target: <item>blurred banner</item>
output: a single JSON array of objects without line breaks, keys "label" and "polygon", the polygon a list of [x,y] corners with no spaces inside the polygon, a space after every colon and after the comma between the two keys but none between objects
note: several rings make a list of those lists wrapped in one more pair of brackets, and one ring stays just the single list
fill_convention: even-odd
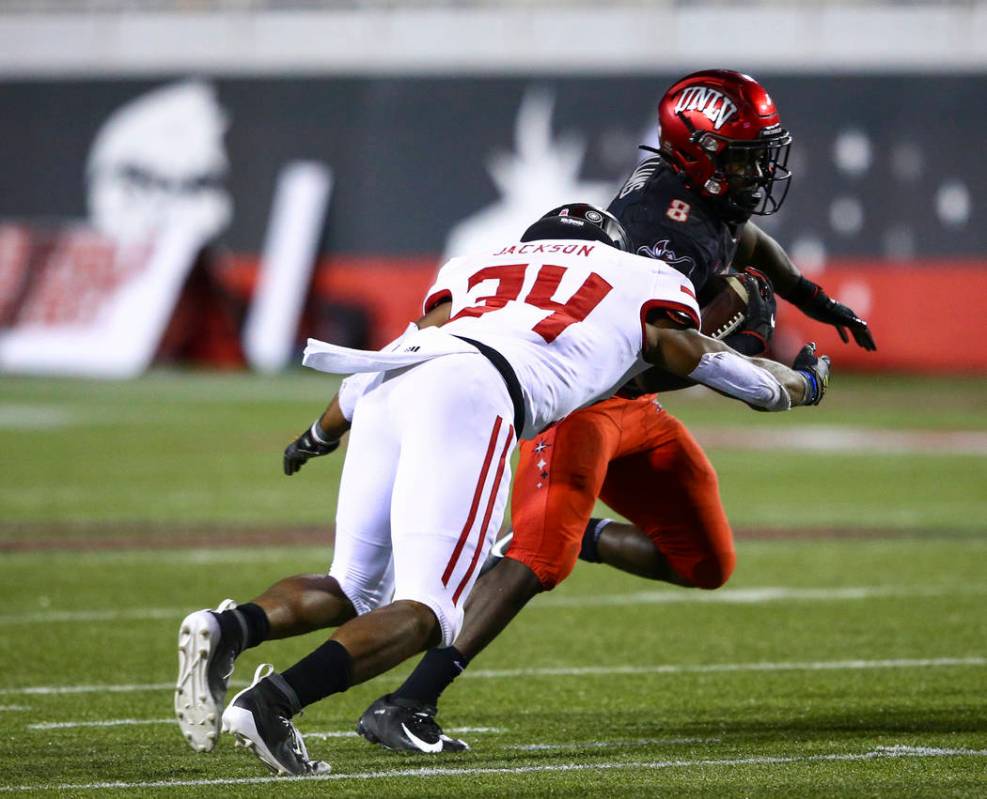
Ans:
[{"label": "blurred banner", "polygon": [[[283,252],[294,252],[294,284],[306,295],[288,351],[309,334],[356,346],[376,346],[392,339],[419,310],[420,296],[444,255],[479,250],[516,236],[537,216],[560,201],[606,202],[640,157],[636,145],[656,143],[655,104],[679,71],[645,76],[375,77],[224,78],[207,81],[134,79],[10,80],[1,84],[0,218],[11,232],[0,241],[0,353],[38,317],[18,269],[36,270],[45,259],[36,254],[24,263],[20,238],[98,236],[122,252],[140,242],[151,248],[175,226],[188,228],[197,252],[172,274],[178,296],[155,292],[175,313],[143,347],[160,357],[197,358],[228,364],[245,363],[240,336],[250,305],[281,171],[293,161],[313,162],[332,174],[332,204],[325,216],[316,209]],[[808,275],[872,320],[880,350],[874,355],[838,344],[832,348],[849,365],[863,368],[978,371],[987,370],[982,292],[987,271],[986,160],[974,156],[987,122],[986,74],[769,74],[756,74],[768,86],[795,141],[792,152],[793,186],[782,212],[762,221]],[[829,330],[783,308],[779,346],[794,335],[828,343]],[[275,369],[284,359],[282,344],[262,362]],[[62,372],[64,360],[43,357],[36,348],[37,361]],[[22,370],[23,365],[0,356],[0,368]],[[265,336],[254,329],[254,345]]]},{"label": "blurred banner", "polygon": [[322,232],[331,185],[331,172],[319,163],[293,162],[284,167],[279,177],[256,287],[252,292],[243,332],[244,351],[249,365],[259,372],[274,373],[284,369],[293,356],[300,315],[309,287],[317,249]]},{"label": "blurred banner", "polygon": [[943,262],[926,261],[889,268],[864,261],[842,260],[827,266],[824,277],[827,288],[866,318],[878,344],[877,352],[867,352],[856,346],[843,344],[834,328],[813,322],[787,303],[779,303],[778,328],[773,347],[775,355],[784,360],[792,359],[804,341],[816,341],[820,351],[831,354],[835,367],[865,370],[899,370],[917,372],[987,373],[987,316],[984,299],[987,295],[987,263],[949,261]]},{"label": "blurred banner", "polygon": [[[153,89],[121,104],[97,124],[86,159],[70,165],[31,163],[31,169],[66,168],[64,192],[85,184],[88,220],[74,219],[57,225],[40,212],[36,223],[8,223],[0,228],[0,370],[27,373],[81,375],[118,378],[138,376],[150,365],[175,317],[181,295],[189,290],[192,269],[209,243],[224,230],[231,216],[231,201],[222,183],[228,166],[222,140],[225,119],[210,85],[197,81],[182,81]],[[57,135],[58,149],[72,150],[72,142]],[[10,160],[30,159],[33,145]],[[24,216],[24,209],[13,196],[11,202]],[[82,207],[70,215],[82,217]],[[85,168],[85,181],[78,179]]]},{"label": "blurred banner", "polygon": [[121,378],[137,376],[149,366],[175,309],[179,294],[204,241],[186,227],[174,227],[148,241],[123,245],[89,228],[66,228],[45,231],[12,224],[0,226],[0,311],[9,321],[0,337],[0,370],[21,373],[78,375]]}]

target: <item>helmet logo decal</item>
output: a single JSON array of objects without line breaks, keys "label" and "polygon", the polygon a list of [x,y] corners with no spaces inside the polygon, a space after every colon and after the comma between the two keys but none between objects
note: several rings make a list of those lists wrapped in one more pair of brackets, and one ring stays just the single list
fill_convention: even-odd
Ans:
[{"label": "helmet logo decal", "polygon": [[721,92],[712,88],[701,86],[690,86],[683,90],[679,96],[674,110],[676,114],[686,111],[698,111],[704,114],[713,124],[714,129],[718,130],[732,117],[738,112],[737,106]]}]

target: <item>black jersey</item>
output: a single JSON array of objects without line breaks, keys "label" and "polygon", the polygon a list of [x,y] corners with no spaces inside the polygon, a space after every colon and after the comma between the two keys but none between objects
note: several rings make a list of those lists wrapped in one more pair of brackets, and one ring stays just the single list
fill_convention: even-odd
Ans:
[{"label": "black jersey", "polygon": [[685,185],[681,177],[658,154],[642,162],[626,181],[607,209],[623,224],[631,242],[632,252],[664,261],[690,278],[697,292],[701,291],[710,276],[723,271],[731,262],[736,252],[739,227],[722,219],[710,205]]}]

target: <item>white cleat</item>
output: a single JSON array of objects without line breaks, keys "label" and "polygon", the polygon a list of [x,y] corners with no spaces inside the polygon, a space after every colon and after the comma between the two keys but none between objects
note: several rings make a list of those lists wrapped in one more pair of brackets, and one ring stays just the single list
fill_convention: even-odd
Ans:
[{"label": "white cleat", "polygon": [[[215,748],[220,732],[221,716],[236,654],[232,646],[223,644],[218,621],[210,610],[201,610],[188,615],[181,623],[178,638],[179,671],[174,697],[175,714],[184,738],[196,752],[209,752]],[[215,610],[221,612],[237,606],[234,600],[226,599]]]},{"label": "white cleat", "polygon": [[291,710],[289,706],[292,700],[279,689],[276,680],[286,685],[270,664],[263,664],[258,667],[251,685],[236,695],[222,715],[222,731],[234,735],[237,745],[252,753],[276,775],[308,776],[328,773],[331,769],[327,763],[310,759],[302,736],[290,720]]}]

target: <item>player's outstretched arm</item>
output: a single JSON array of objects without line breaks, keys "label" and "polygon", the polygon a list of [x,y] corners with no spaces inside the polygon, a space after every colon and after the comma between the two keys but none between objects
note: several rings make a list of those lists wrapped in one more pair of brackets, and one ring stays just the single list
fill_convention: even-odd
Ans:
[{"label": "player's outstretched arm", "polygon": [[289,476],[295,474],[309,459],[330,454],[338,448],[342,435],[349,429],[350,423],[343,415],[339,403],[338,393],[333,398],[321,416],[313,422],[311,426],[288,445],[284,452],[283,461],[284,473]]},{"label": "player's outstretched arm", "polygon": [[828,386],[829,360],[826,356],[816,357],[814,344],[804,347],[791,368],[767,359],[746,357],[721,342],[703,335],[697,331],[680,327],[670,320],[658,320],[647,325],[648,346],[644,354],[646,360],[680,377],[688,377],[717,391],[745,402],[756,409],[775,411],[787,410],[794,405],[819,404]]},{"label": "player's outstretched arm", "polygon": [[[321,416],[304,432],[288,445],[284,452],[283,463],[284,473],[289,476],[295,474],[309,459],[330,454],[338,448],[341,437],[349,430],[352,410],[357,400],[376,377],[376,373],[364,373],[346,378],[339,392],[334,396]],[[447,301],[437,305],[407,329],[402,336],[388,347],[394,346],[415,328],[420,329],[444,324],[449,319],[451,304]],[[344,410],[344,406],[349,410],[348,415]]]},{"label": "player's outstretched arm", "polygon": [[805,278],[778,242],[751,222],[747,222],[742,230],[733,266],[738,269],[748,266],[753,266],[761,270],[772,280],[777,294],[798,307],[804,314],[820,322],[834,326],[844,343],[849,343],[848,330],[858,345],[869,351],[876,350],[876,345],[867,323],[849,307],[829,297],[821,286]]}]

